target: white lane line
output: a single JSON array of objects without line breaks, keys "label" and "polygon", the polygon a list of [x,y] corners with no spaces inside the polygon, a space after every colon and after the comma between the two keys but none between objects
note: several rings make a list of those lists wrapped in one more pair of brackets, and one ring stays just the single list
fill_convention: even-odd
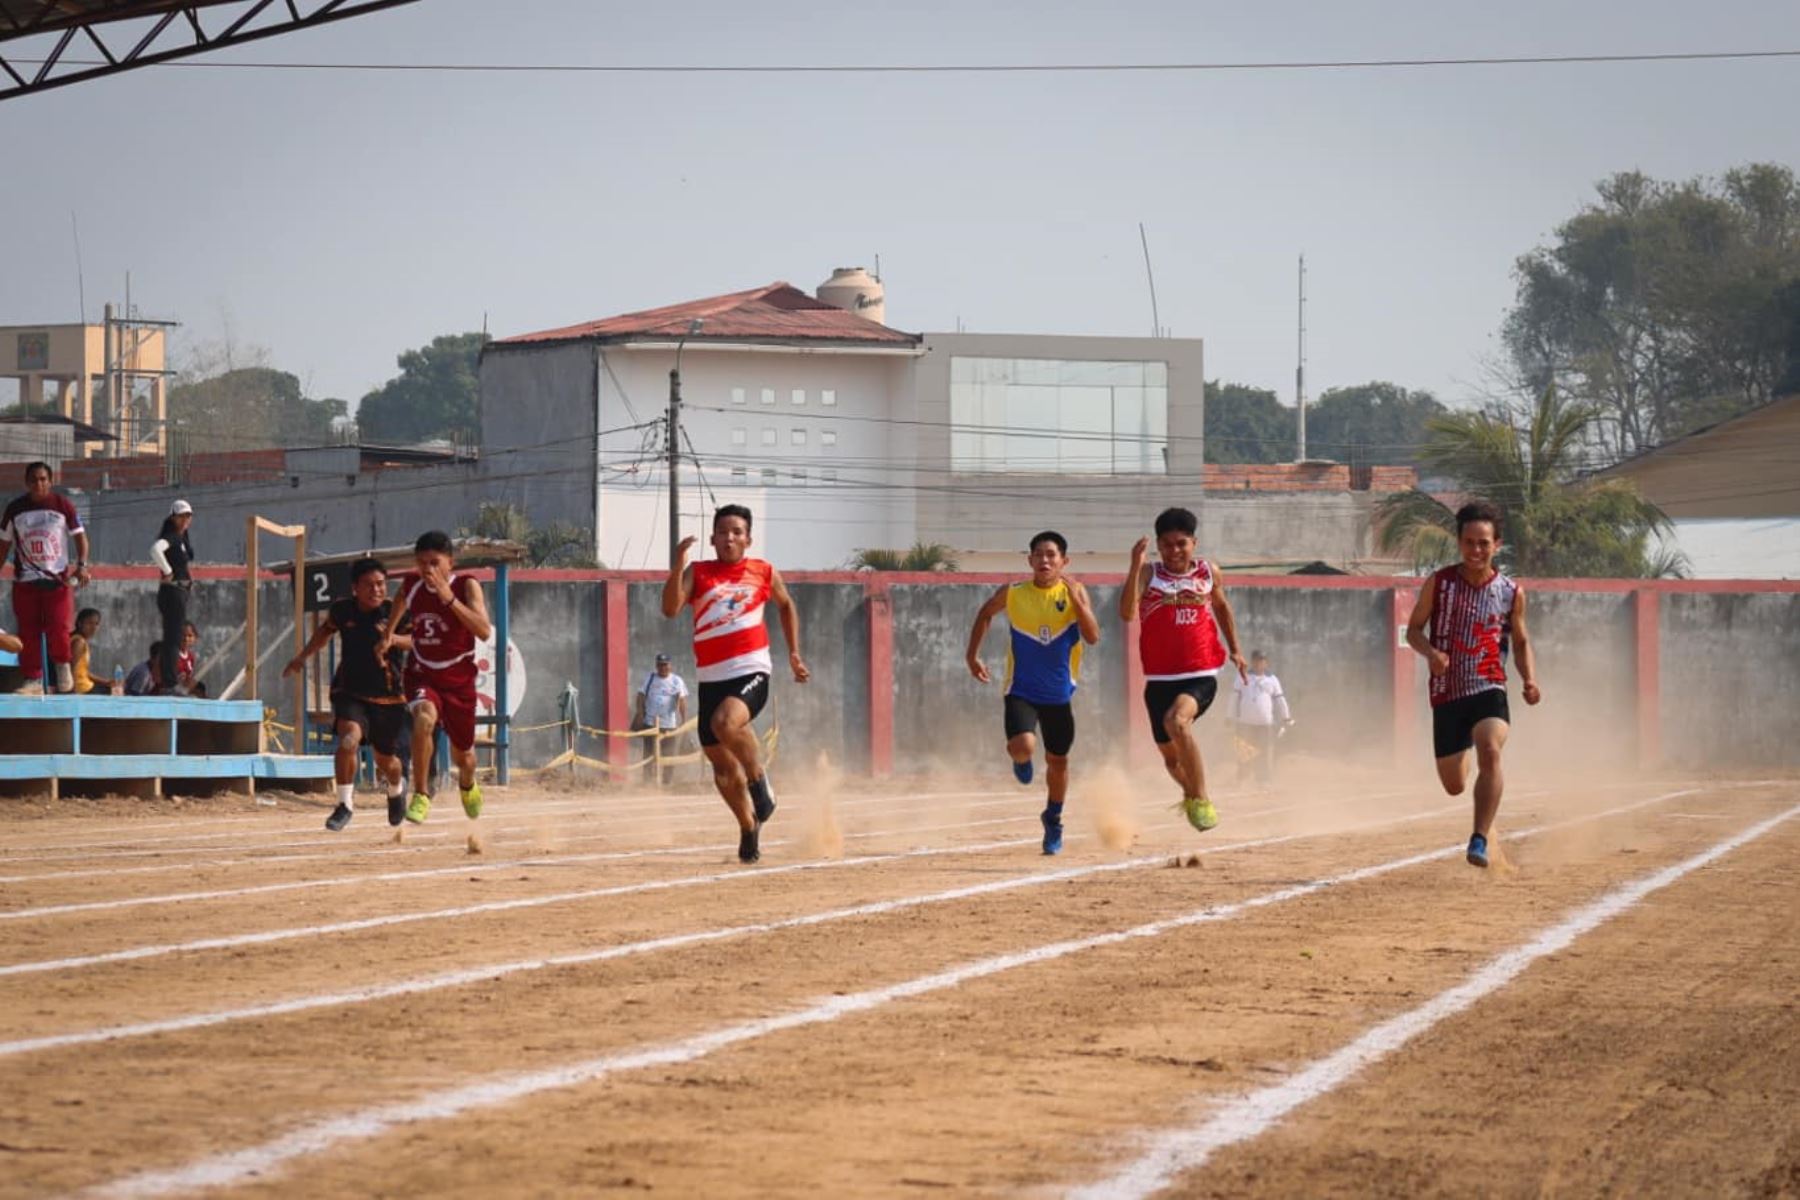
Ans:
[{"label": "white lane line", "polygon": [[[167,845],[241,837],[247,848],[293,847],[314,848],[346,843],[344,835],[321,832],[313,822],[304,827],[281,825],[248,837],[240,832],[174,835],[166,837],[106,841],[80,846],[61,845],[29,848],[10,854],[0,854],[0,863],[37,863],[75,859],[130,858],[189,853],[218,853],[219,846]],[[851,809],[882,804],[905,808],[919,801],[978,799],[988,804],[1015,802],[994,799],[995,791],[973,792],[918,793],[901,796],[859,796],[833,801],[837,809]],[[501,809],[482,824],[487,828],[515,832],[555,813]],[[591,815],[608,821],[610,825],[654,822],[669,814],[656,810],[617,816],[597,808]],[[717,800],[681,817],[673,826],[675,831],[709,823],[702,818],[723,808]],[[408,841],[455,839],[463,836],[463,830],[438,828],[410,834]],[[271,836],[292,836],[300,839],[273,843],[261,839]]]},{"label": "white lane line", "polygon": [[178,953],[258,945],[443,919],[542,907],[556,904],[762,878],[775,875],[858,866],[923,857],[980,853],[1037,844],[1038,838],[1027,838],[788,864],[771,867],[740,868],[724,872],[557,893],[434,910],[288,928],[175,943],[158,944],[59,959],[31,961],[0,966],[0,977],[88,967],[100,964],[138,960]]},{"label": "white lane line", "polygon": [[[402,881],[451,875],[676,856],[714,854],[735,849],[735,842],[529,858],[403,871],[382,872],[329,878],[297,880],[235,888],[163,894],[0,911],[0,921],[57,916],[88,912],[222,899],[232,899],[307,889]],[[1011,824],[1037,819],[1035,814],[943,825],[867,831],[842,835],[848,840],[906,836],[916,833],[960,830]],[[793,845],[793,838],[773,840],[766,845],[773,849]]]},{"label": "white lane line", "polygon": [[[676,935],[585,951],[466,969],[344,991],[292,998],[251,1006],[119,1026],[111,1026],[0,1043],[0,1057],[193,1029],[342,1005],[350,1005],[498,979],[517,973],[592,962],[864,916],[1119,871],[1159,866],[1167,860],[1160,855],[1150,859],[1140,859],[1017,876],[1006,880],[773,921]],[[1316,838],[1366,832],[1463,811],[1467,805],[1459,802],[1438,809],[1359,824],[1325,832],[1292,834],[1213,845],[1208,855]],[[1674,796],[1660,796],[1620,809],[1579,817],[1518,835],[1525,836],[1657,803]]]},{"label": "white lane line", "polygon": [[[233,858],[187,860],[142,867],[81,869],[0,877],[0,883],[22,883],[130,873],[154,873],[197,869],[204,866],[262,865],[325,858],[338,859],[393,854],[423,841],[452,842],[478,827],[465,824],[458,828],[419,833],[409,831],[403,844],[386,841],[373,845],[360,840],[341,844],[343,848],[332,854],[263,855]],[[727,824],[731,819],[719,805],[716,820],[695,821],[663,826],[650,832],[676,834],[702,832]],[[578,834],[557,833],[556,840],[566,844],[616,838],[623,822],[610,822],[604,830]],[[508,835],[535,832],[506,823],[488,826],[484,821],[481,832],[492,834],[491,845],[508,839]],[[1021,805],[1020,798],[989,799],[959,807],[964,811]],[[314,848],[333,844],[328,840],[310,839],[301,841],[269,843],[257,849],[294,848]],[[69,855],[73,858],[140,857],[151,852],[125,852],[109,855]],[[927,808],[904,808],[905,815],[920,816],[934,815]],[[834,808],[860,807],[865,801],[845,801]],[[193,848],[195,852],[210,853],[222,848]],[[804,815],[808,809],[797,805],[795,815]],[[182,851],[156,851],[160,855]]]},{"label": "white lane line", "polygon": [[[1162,866],[1167,858],[1160,856],[1035,873],[925,894],[868,903],[776,920],[672,935],[630,943],[453,971],[337,992],[303,996],[256,1005],[120,1026],[113,1026],[0,1043],[0,1057],[214,1026],[335,1006],[359,1004],[500,979],[520,973],[585,964],[874,915],[1117,872]],[[1301,833],[1227,843],[1209,848],[1209,856],[1330,835]],[[1361,832],[1462,811],[1468,806],[1460,803],[1437,810],[1339,829],[1332,834]]]},{"label": "white lane line", "polygon": [[1509,984],[1539,959],[1563,950],[1580,937],[1634,907],[1647,896],[1759,838],[1800,813],[1799,804],[1738,833],[1689,858],[1616,888],[1525,942],[1491,960],[1464,981],[1418,1006],[1375,1026],[1346,1045],[1286,1079],[1237,1097],[1196,1126],[1160,1133],[1143,1155],[1106,1180],[1073,1189],[1068,1195],[1079,1200],[1119,1200],[1149,1196],[1170,1186],[1179,1174],[1203,1166],[1216,1151],[1260,1136],[1296,1109],[1331,1092],[1441,1022],[1464,1011]]},{"label": "white lane line", "polygon": [[[147,1171],[96,1186],[85,1194],[96,1197],[127,1198],[173,1194],[262,1180],[289,1162],[378,1136],[400,1125],[452,1118],[474,1110],[496,1107],[545,1092],[586,1084],[624,1071],[689,1063],[726,1048],[787,1030],[827,1024],[904,999],[955,988],[965,983],[1103,947],[1158,937],[1175,930],[1233,919],[1252,911],[1464,852],[1462,843],[1398,858],[1251,897],[1128,928],[984,958],[883,987],[832,996],[809,1006],[773,1016],[726,1026],[673,1042],[637,1048],[552,1068],[501,1076],[328,1118],[256,1146],[211,1156],[176,1168]],[[1567,825],[1634,810],[1692,791],[1682,791],[1570,820]],[[1559,826],[1543,826],[1511,834],[1516,839]]]},{"label": "white lane line", "polygon": [[[78,912],[244,896],[267,892],[357,884],[366,881],[390,881],[476,871],[490,871],[647,857],[718,852],[736,847],[734,843],[692,844],[627,851],[569,855],[545,850],[526,857],[412,871],[376,873],[228,889],[218,889],[6,910],[0,910],[0,921]],[[152,867],[101,869],[0,878],[0,884],[192,869],[205,865],[266,865],[318,858],[339,858],[331,855],[294,855],[190,862]],[[1034,803],[1031,812],[1005,818],[932,825],[915,825],[843,834],[847,840],[922,833],[1016,823],[1037,818]],[[1235,814],[1237,820],[1250,820],[1330,804],[1342,806],[1342,798],[1311,800]],[[1022,805],[1018,797],[966,805],[965,810]],[[615,836],[612,831],[564,838],[564,842],[589,841]],[[1139,832],[1181,827],[1179,823],[1152,825]],[[792,838],[767,843],[773,849],[792,844]],[[1527,791],[1522,797],[1543,794]]]},{"label": "white lane line", "polygon": [[[976,853],[1036,844],[1036,839],[1014,839],[994,842],[918,848],[901,853],[867,855],[854,858],[817,861],[766,868],[739,869],[714,874],[593,889],[342,922],[295,927],[174,943],[163,943],[85,955],[0,965],[0,977],[86,967],[186,952],[234,948],[418,922],[718,882],[728,882],[767,874],[863,865],[907,858]],[[643,856],[655,853],[687,853],[687,847],[661,851],[616,852],[623,856]],[[305,883],[268,885],[270,889],[309,885]],[[1285,807],[1290,808],[1312,807],[1329,801],[1320,801]],[[900,835],[920,831],[911,828]],[[1673,795],[1693,794],[1687,790]]]}]

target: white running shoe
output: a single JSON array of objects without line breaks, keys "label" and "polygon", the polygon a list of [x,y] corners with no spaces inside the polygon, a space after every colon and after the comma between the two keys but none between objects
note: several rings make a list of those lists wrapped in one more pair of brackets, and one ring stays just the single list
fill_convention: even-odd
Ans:
[{"label": "white running shoe", "polygon": [[45,694],[42,681],[38,679],[32,679],[27,681],[18,688],[15,693],[19,695],[40,696]]}]

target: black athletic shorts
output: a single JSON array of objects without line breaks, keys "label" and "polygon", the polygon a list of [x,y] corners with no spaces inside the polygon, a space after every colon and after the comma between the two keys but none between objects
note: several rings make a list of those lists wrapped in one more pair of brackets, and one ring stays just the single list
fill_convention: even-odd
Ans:
[{"label": "black athletic shorts", "polygon": [[760,713],[768,700],[770,676],[763,672],[757,672],[728,680],[699,683],[698,698],[697,729],[700,745],[705,746],[718,745],[718,739],[711,727],[713,715],[724,700],[733,696],[747,705],[752,722]]},{"label": "black athletic shorts", "polygon": [[1206,713],[1217,696],[1218,684],[1216,676],[1199,676],[1181,679],[1147,681],[1144,690],[1144,700],[1154,740],[1161,745],[1172,740],[1164,726],[1164,718],[1178,697],[1185,694],[1194,697],[1198,705],[1197,716]]},{"label": "black athletic shorts", "polygon": [[1041,723],[1043,744],[1047,753],[1061,757],[1069,754],[1075,735],[1075,724],[1071,703],[1047,704],[1037,703],[1009,693],[1004,699],[1004,728],[1008,741],[1020,734],[1037,732]]},{"label": "black athletic shorts", "polygon": [[1510,724],[1508,693],[1502,688],[1491,688],[1469,696],[1439,704],[1432,709],[1434,757],[1443,758],[1460,754],[1472,748],[1474,728],[1482,721],[1495,718]]},{"label": "black athletic shorts", "polygon": [[385,704],[371,703],[346,693],[332,693],[332,706],[335,719],[351,721],[360,726],[365,740],[382,756],[400,755],[411,739],[411,714],[405,703]]}]

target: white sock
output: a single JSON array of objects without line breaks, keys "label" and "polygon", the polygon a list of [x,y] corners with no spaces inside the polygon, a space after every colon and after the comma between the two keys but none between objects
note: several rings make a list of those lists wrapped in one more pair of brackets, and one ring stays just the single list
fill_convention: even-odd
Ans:
[{"label": "white sock", "polygon": [[352,810],[354,809],[354,798],[355,784],[337,784],[337,796],[339,804]]},{"label": "white sock", "polygon": [[389,798],[396,798],[402,796],[404,792],[403,780],[396,780],[388,781],[387,788],[387,794]]}]

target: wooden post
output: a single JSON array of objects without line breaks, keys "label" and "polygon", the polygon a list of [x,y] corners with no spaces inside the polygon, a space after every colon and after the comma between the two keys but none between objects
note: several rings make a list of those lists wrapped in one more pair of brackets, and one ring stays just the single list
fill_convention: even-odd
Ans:
[{"label": "wooden post", "polygon": [[[305,614],[305,584],[304,569],[306,536],[303,525],[294,538],[295,551],[292,584],[294,615],[295,657],[303,651],[307,638]],[[295,673],[295,754],[305,754],[308,748],[307,727],[307,702],[306,671]]]},{"label": "wooden post", "polygon": [[245,643],[246,647],[245,682],[245,695],[247,699],[258,699],[257,665],[259,656],[258,536],[259,520],[253,515],[247,518],[246,541],[246,582],[247,586]]}]

